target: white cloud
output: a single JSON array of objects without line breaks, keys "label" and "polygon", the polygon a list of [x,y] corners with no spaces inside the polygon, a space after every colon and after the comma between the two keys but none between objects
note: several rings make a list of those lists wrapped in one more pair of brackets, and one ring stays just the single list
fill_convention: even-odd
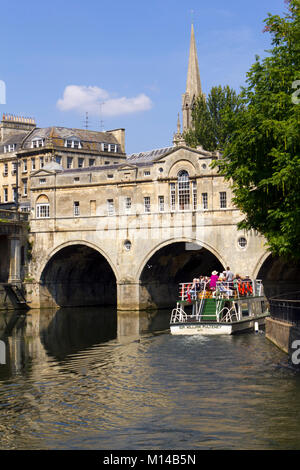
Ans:
[{"label": "white cloud", "polygon": [[123,97],[117,98],[113,97],[105,90],[95,86],[87,86],[69,85],[64,89],[63,98],[57,101],[57,107],[62,111],[76,111],[82,113],[88,112],[92,115],[115,116],[149,110],[152,106],[152,103],[149,97],[143,93],[131,98]]}]

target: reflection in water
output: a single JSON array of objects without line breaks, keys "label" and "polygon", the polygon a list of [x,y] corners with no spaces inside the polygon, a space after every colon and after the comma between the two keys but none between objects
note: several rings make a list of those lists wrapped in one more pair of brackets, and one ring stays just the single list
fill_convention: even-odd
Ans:
[{"label": "reflection in water", "polygon": [[41,340],[48,354],[60,360],[73,353],[88,348],[93,345],[115,339],[117,326],[117,319],[116,310],[112,308],[106,308],[105,310],[98,308],[93,307],[89,308],[61,308],[54,314],[42,315],[40,322],[40,332]]},{"label": "reflection in water", "polygon": [[0,367],[0,449],[186,449],[209,448],[296,449],[300,447],[300,378],[291,370],[281,365],[287,360],[285,355],[264,338],[264,334],[248,334],[232,337],[178,337],[170,335],[168,329],[169,311],[151,312],[117,312],[113,309],[89,308],[31,311],[25,315],[0,313],[0,336],[7,344],[7,364]]}]

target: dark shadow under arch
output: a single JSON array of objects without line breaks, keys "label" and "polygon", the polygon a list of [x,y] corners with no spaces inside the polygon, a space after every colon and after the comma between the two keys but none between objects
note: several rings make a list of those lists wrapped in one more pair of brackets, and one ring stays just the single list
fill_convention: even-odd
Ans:
[{"label": "dark shadow under arch", "polygon": [[140,276],[142,299],[142,304],[148,304],[149,308],[160,308],[173,306],[178,297],[178,284],[181,282],[190,282],[195,277],[199,277],[199,275],[205,275],[210,276],[213,270],[223,271],[225,267],[220,262],[215,255],[205,248],[193,249],[191,243],[181,242],[176,242],[163,247],[156,252],[152,256],[146,263]]},{"label": "dark shadow under arch", "polygon": [[78,244],[65,247],[53,255],[46,265],[41,275],[40,284],[41,306],[50,306],[51,303],[62,307],[95,305],[116,305],[117,293],[115,275],[107,260],[97,251],[83,244]]},{"label": "dark shadow under arch", "polygon": [[300,290],[300,262],[296,263],[277,257],[269,255],[262,265],[258,273],[257,278],[262,279],[267,297],[277,296],[277,295]]}]

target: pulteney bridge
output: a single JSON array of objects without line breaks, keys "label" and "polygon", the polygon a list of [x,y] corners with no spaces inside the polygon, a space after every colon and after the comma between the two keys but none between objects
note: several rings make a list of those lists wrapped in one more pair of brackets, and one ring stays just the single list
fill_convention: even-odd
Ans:
[{"label": "pulteney bridge", "polygon": [[128,310],[171,306],[176,299],[179,282],[189,280],[201,274],[210,275],[213,269],[220,271],[229,266],[235,273],[266,279],[269,272],[279,280],[283,267],[270,257],[264,245],[264,240],[254,232],[243,233],[237,230],[236,225],[241,218],[240,212],[234,208],[231,202],[231,191],[227,183],[210,166],[211,161],[218,158],[217,154],[181,147],[170,147],[129,157],[124,164],[64,170],[57,164],[53,162],[31,175],[31,236],[33,247],[30,271],[31,283],[26,286],[32,307],[55,305],[63,306],[102,305],[117,304],[119,309]]}]

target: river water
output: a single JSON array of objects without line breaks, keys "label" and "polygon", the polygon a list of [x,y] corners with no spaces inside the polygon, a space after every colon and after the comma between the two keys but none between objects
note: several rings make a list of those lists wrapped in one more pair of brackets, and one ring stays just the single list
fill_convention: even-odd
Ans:
[{"label": "river water", "polygon": [[0,337],[6,342],[6,365],[0,365],[0,449],[117,449],[138,450],[160,449],[300,449],[300,376],[287,366],[287,356],[266,339],[263,332],[221,337],[172,336],[168,331],[169,311],[161,311],[150,313],[117,313],[114,309],[91,308],[30,311],[26,316],[13,313],[0,313]]}]

